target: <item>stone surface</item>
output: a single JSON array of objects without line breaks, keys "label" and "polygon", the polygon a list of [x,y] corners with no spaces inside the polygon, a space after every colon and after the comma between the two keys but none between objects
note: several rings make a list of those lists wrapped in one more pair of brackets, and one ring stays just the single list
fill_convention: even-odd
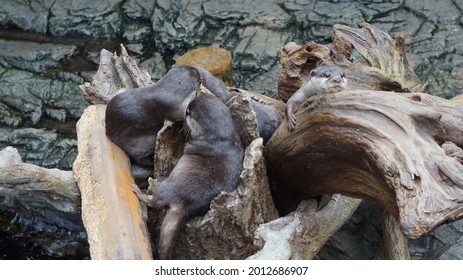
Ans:
[{"label": "stone surface", "polygon": [[10,118],[16,119],[18,124],[13,127],[28,125],[36,125],[44,116],[59,121],[70,121],[78,119],[87,105],[83,99],[77,84],[48,78],[25,71],[11,69],[7,69],[0,67],[0,88],[3,88],[0,92],[0,103],[9,108],[7,111]]},{"label": "stone surface", "polygon": [[85,0],[81,1],[65,0],[56,0],[50,10],[50,17],[48,23],[50,33],[55,36],[62,36],[78,34],[101,38],[112,38],[120,34],[121,30],[121,16],[119,12],[119,5],[124,1],[120,0],[109,0],[103,1]]},{"label": "stone surface", "polygon": [[49,44],[42,44],[31,42],[4,40],[0,39],[0,65],[7,67],[13,67],[33,72],[42,72],[50,68],[56,67],[61,64],[62,61],[72,56],[76,49],[76,47],[71,45]]},{"label": "stone surface", "polygon": [[77,141],[74,139],[69,139],[63,138],[57,133],[49,130],[30,128],[10,129],[0,127],[0,149],[11,145],[18,149],[19,152],[26,162],[49,168],[58,168],[66,170],[70,170],[77,154]]},{"label": "stone surface", "polygon": [[0,8],[0,26],[9,26],[21,29],[22,30],[43,33],[47,32],[49,11],[55,0],[9,0],[7,5],[2,4]]}]

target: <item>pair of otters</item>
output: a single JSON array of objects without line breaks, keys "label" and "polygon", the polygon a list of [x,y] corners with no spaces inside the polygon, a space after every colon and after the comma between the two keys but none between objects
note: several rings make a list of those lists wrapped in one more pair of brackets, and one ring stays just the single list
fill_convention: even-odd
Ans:
[{"label": "pair of otters", "polygon": [[[134,184],[132,189],[139,199],[147,205],[159,210],[166,209],[166,214],[162,222],[158,248],[158,258],[163,259],[170,259],[177,234],[181,224],[192,217],[205,214],[208,210],[212,199],[222,191],[231,192],[238,186],[244,155],[244,148],[229,110],[225,104],[233,95],[221,81],[212,76],[209,72],[199,67],[185,66],[175,66],[154,85],[130,90],[115,96],[108,104],[106,111],[106,135],[128,154],[132,162],[143,165],[153,165],[152,159],[157,133],[162,127],[165,119],[173,121],[184,120],[184,127],[191,133],[181,158],[168,177],[156,189],[152,195],[145,194]],[[345,74],[340,68],[333,66],[323,66],[311,71],[310,77],[303,85],[288,101],[286,107],[287,128],[291,131],[295,128],[296,122],[295,112],[310,96],[343,90],[346,86]],[[271,106],[252,101],[257,118],[259,132],[266,143],[281,122],[278,112]]]}]

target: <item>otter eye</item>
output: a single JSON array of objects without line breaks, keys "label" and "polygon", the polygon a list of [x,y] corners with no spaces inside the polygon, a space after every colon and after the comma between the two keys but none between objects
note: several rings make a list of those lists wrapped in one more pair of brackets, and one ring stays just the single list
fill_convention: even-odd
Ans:
[{"label": "otter eye", "polygon": [[327,79],[328,78],[330,77],[330,73],[329,72],[325,72],[324,75]]},{"label": "otter eye", "polygon": [[341,73],[340,77],[341,75],[341,78],[343,78],[345,77],[345,73]]}]

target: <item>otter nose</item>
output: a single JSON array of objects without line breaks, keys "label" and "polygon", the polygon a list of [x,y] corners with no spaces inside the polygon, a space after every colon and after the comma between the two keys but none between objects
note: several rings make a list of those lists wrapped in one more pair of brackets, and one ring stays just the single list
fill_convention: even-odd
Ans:
[{"label": "otter nose", "polygon": [[336,77],[332,80],[336,83],[341,83],[341,77],[337,76],[339,77]]}]

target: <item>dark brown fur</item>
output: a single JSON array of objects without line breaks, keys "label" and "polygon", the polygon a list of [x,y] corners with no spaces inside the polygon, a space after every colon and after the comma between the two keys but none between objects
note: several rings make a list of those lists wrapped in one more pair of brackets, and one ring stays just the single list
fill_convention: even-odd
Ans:
[{"label": "dark brown fur", "polygon": [[165,120],[177,121],[185,118],[185,111],[188,104],[196,96],[196,91],[201,83],[201,77],[194,67],[184,66],[182,67],[174,67],[155,84],[147,87],[132,89],[122,93],[111,99],[107,106],[105,119],[107,136],[127,153],[132,162],[143,165],[152,166],[153,162],[152,157],[154,150],[157,133],[162,127]]},{"label": "dark brown fur", "polygon": [[137,186],[133,184],[133,190],[142,202],[157,209],[167,209],[166,215],[161,226],[160,240],[158,246],[160,259],[171,259],[172,250],[180,225],[191,217],[204,214],[208,211],[211,200],[222,191],[230,192],[237,187],[242,166],[244,151],[239,135],[227,106],[216,97],[208,94],[201,94],[190,103],[186,112],[186,122],[190,130],[190,138],[185,147],[183,155],[167,179],[162,182],[152,195],[143,194]]},{"label": "dark brown fur", "polygon": [[[182,65],[175,66],[155,84],[147,87],[132,89],[118,95],[109,102],[106,111],[106,133],[108,137],[128,154],[132,162],[147,166],[153,166],[153,156],[157,133],[162,127],[165,119],[173,121],[184,120],[186,107],[193,98],[201,83],[212,93],[225,103],[234,96],[227,88],[223,82],[217,79],[203,68]],[[282,121],[274,107],[253,101],[253,106],[257,116],[259,132],[265,144]]]}]

